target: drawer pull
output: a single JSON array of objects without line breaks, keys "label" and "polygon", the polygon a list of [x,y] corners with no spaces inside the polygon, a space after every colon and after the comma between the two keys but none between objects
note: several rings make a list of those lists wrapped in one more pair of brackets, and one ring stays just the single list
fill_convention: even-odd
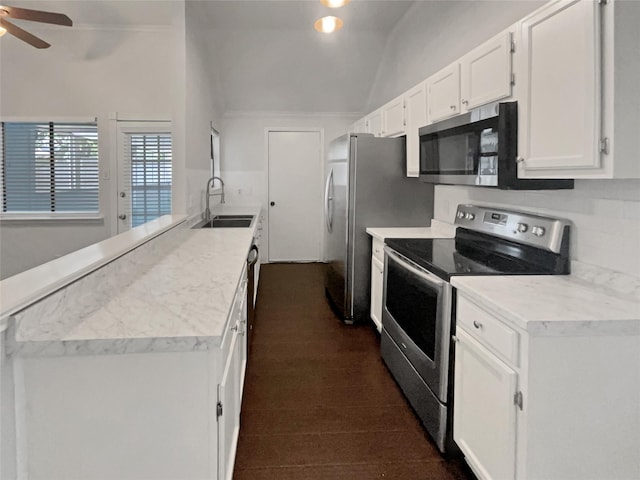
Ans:
[{"label": "drawer pull", "polygon": [[481,323],[476,320],[473,321],[473,326],[477,329],[481,329],[483,327],[482,323]]}]

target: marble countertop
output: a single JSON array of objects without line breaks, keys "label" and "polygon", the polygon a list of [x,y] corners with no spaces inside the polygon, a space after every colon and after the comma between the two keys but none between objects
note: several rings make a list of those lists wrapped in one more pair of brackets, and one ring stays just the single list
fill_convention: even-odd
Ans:
[{"label": "marble countertop", "polygon": [[385,238],[451,238],[455,236],[456,227],[448,223],[432,219],[430,227],[368,227],[365,232],[373,237],[384,241]]},{"label": "marble countertop", "polygon": [[507,322],[534,335],[550,336],[561,335],[640,335],[640,302],[633,298],[627,297],[571,276],[556,275],[558,276],[453,276],[450,283],[460,292],[488,311],[492,312]]},{"label": "marble countertop", "polygon": [[84,302],[93,301],[100,303],[85,310],[89,313],[63,330],[52,328],[40,328],[16,329],[15,341],[21,354],[71,354],[126,353],[163,350],[192,350],[207,349],[210,345],[219,343],[227,321],[258,223],[259,207],[228,207],[212,212],[225,214],[240,213],[257,215],[249,228],[190,229],[186,225],[176,236],[171,247],[142,272],[131,272],[136,276],[126,287],[118,290],[112,295],[101,296],[96,294],[75,292]]},{"label": "marble countertop", "polygon": [[66,255],[8,278],[0,282],[0,331],[6,328],[9,316],[79,278],[135,248],[142,243],[178,225],[187,219],[187,215],[167,215],[118,235]]}]

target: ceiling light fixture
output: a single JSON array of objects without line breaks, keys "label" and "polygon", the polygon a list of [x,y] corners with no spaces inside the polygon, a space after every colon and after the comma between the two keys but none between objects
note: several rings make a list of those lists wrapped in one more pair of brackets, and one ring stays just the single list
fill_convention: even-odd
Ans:
[{"label": "ceiling light fixture", "polygon": [[314,27],[318,32],[325,33],[331,33],[336,31],[343,27],[343,22],[340,18],[333,16],[326,16],[319,19],[314,23]]},{"label": "ceiling light fixture", "polygon": [[350,0],[320,0],[322,4],[330,8],[338,8],[344,6],[350,2]]},{"label": "ceiling light fixture", "polygon": [[0,26],[0,37],[1,37],[8,31],[5,28]]}]

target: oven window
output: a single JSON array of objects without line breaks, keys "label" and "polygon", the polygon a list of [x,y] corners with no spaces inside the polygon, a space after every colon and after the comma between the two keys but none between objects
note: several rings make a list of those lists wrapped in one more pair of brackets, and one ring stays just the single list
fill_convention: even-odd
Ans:
[{"label": "oven window", "polygon": [[391,258],[387,265],[387,278],[385,306],[393,318],[418,347],[423,352],[433,361],[435,356],[436,334],[436,327],[438,316],[438,298],[441,291],[405,269]]}]

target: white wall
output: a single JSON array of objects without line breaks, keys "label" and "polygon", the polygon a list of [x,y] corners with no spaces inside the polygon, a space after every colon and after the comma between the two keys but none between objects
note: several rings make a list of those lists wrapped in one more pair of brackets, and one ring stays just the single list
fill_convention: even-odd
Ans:
[{"label": "white wall", "polygon": [[220,130],[220,115],[222,100],[219,88],[214,76],[211,71],[210,56],[210,50],[217,47],[208,41],[206,33],[206,27],[198,17],[198,10],[189,7],[187,2],[186,7],[186,83],[185,87],[186,95],[186,116],[185,120],[186,140],[186,153],[184,161],[185,173],[185,210],[189,215],[204,211],[205,205],[205,195],[207,181],[211,175],[210,140],[210,127],[212,123],[216,129]]},{"label": "white wall", "polygon": [[[331,140],[346,133],[348,127],[356,118],[351,115],[332,115],[311,113],[307,115],[247,112],[246,114],[237,114],[225,117],[222,122],[221,141],[222,161],[221,165],[222,177],[225,181],[227,202],[237,204],[261,204],[265,209],[268,202],[268,185],[267,154],[265,148],[265,133],[267,128],[323,128],[325,153]],[[262,242],[262,251],[268,251],[268,225],[265,226]],[[292,172],[291,180],[295,182],[295,172]]]},{"label": "white wall", "polygon": [[546,2],[538,0],[465,0],[456,1],[416,1],[394,28],[388,40],[369,96],[367,112],[372,111],[423,80],[492,36],[511,25]]},{"label": "white wall", "polygon": [[104,221],[85,223],[32,223],[3,221],[0,225],[0,278],[4,278],[106,238],[115,232],[110,231],[110,222],[114,213],[110,207],[110,195],[115,195],[115,172],[109,172],[110,144],[108,114],[112,112],[153,116],[170,114],[172,109],[172,62],[175,45],[167,27],[115,28],[101,28],[75,27],[71,29],[44,29],[40,34],[52,44],[51,49],[39,50],[8,36],[0,42],[0,95],[1,99],[0,112],[1,118],[14,117],[41,119],[53,117],[98,117],[101,167],[101,211]]},{"label": "white wall", "polygon": [[[435,190],[434,218],[451,222],[458,203],[474,203],[499,206],[541,213],[570,219],[574,225],[572,232],[571,257],[579,262],[622,272],[636,277],[640,277],[640,256],[637,249],[640,244],[640,180],[576,180],[575,190],[518,192],[474,187],[437,186]],[[504,2],[485,1],[481,2],[416,2],[396,27],[384,53],[377,79],[371,93],[372,110],[458,58],[481,42],[502,30],[537,8],[542,3],[531,1],[514,1]],[[440,15],[434,15],[433,7],[441,10]]]}]

